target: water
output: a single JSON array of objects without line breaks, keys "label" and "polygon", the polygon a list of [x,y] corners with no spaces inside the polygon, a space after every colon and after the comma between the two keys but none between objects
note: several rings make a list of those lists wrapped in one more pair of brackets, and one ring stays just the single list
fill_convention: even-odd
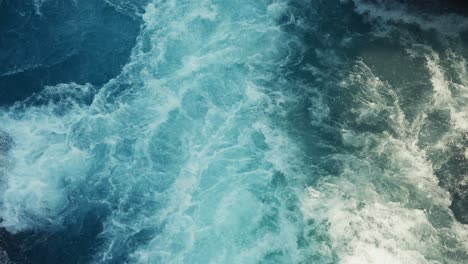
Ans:
[{"label": "water", "polygon": [[[110,8],[76,24],[76,32],[86,32],[106,25],[125,35],[117,41],[103,42],[109,35],[97,34],[93,47],[83,46],[78,54],[94,54],[77,67],[65,67],[41,86],[42,73],[30,80],[20,74],[15,78],[32,86],[18,86],[2,79],[5,102],[0,111],[0,205],[2,262],[31,263],[444,263],[464,263],[468,258],[468,137],[467,18],[450,10],[390,1],[304,1],[300,0],[252,1],[62,1],[31,1],[31,15],[40,22],[49,19],[47,8],[64,7],[57,3],[71,3],[77,11],[85,5]],[[12,64],[29,63],[20,56],[11,59]],[[15,97],[14,89],[24,89],[25,96]],[[104,51],[122,48],[119,56]],[[130,30],[136,23],[141,23],[139,32]],[[126,64],[109,63],[111,58]],[[17,66],[3,66],[9,72]]]},{"label": "water", "polygon": [[[0,66],[0,104],[9,105],[27,98],[31,93],[40,91],[44,86],[70,82],[87,83],[100,86],[119,73],[121,69],[128,61],[131,49],[134,45],[141,21],[137,15],[114,7],[111,1],[71,0],[30,0],[24,1],[4,0],[0,6],[0,29],[1,33]],[[129,7],[125,10],[133,10]]]}]

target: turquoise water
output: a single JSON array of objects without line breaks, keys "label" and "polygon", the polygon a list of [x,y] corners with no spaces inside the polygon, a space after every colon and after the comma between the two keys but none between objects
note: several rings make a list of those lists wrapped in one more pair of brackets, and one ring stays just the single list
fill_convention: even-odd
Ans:
[{"label": "turquoise water", "polygon": [[[138,4],[122,1],[105,1],[109,7],[142,23],[126,64],[104,83],[76,79],[45,85],[41,91],[0,110],[0,213],[4,250],[11,260],[21,263],[430,263],[464,263],[468,258],[468,195],[467,191],[468,159],[468,87],[466,34],[468,19],[459,14],[421,11],[417,7],[386,1],[244,1],[165,1],[154,0]],[[116,66],[97,53],[91,72]],[[35,14],[45,16],[48,1],[35,1]]]}]

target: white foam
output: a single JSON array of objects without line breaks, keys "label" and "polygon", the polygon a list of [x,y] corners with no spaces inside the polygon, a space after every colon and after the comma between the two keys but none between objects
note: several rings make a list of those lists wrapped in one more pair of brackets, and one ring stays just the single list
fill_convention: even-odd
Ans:
[{"label": "white foam", "polygon": [[[136,160],[148,160],[150,171],[140,167],[133,168],[144,176],[132,176],[132,186],[144,187],[149,193],[145,199],[161,206],[152,210],[143,208],[129,219],[129,212],[118,209],[105,224],[103,235],[108,243],[95,258],[104,261],[110,259],[121,243],[138,231],[147,228],[157,228],[159,233],[131,254],[131,261],[142,263],[159,261],[166,263],[198,262],[203,263],[229,263],[235,261],[246,263],[261,261],[270,251],[283,251],[283,258],[296,262],[304,259],[305,254],[299,250],[295,238],[298,231],[291,219],[284,215],[285,205],[260,201],[256,189],[269,188],[273,175],[279,171],[292,179],[299,176],[292,165],[295,148],[285,134],[269,127],[267,115],[285,112],[285,97],[280,91],[266,93],[276,87],[263,87],[257,83],[268,81],[274,77],[262,68],[266,66],[273,71],[278,58],[288,47],[275,20],[287,6],[285,2],[276,2],[271,5],[248,1],[232,3],[213,3],[208,1],[180,4],[173,1],[155,1],[148,5],[143,16],[145,24],[129,65],[122,71],[143,83],[139,86],[132,86],[129,93],[131,101],[125,97],[118,98],[125,107],[124,111],[147,110],[140,113],[146,121],[142,122],[139,118],[130,123],[149,133],[139,137],[134,146],[132,156]],[[181,150],[169,172],[158,173],[159,166],[165,166],[152,158],[153,152],[165,154],[165,149],[159,146],[168,144],[169,154],[174,155]],[[275,210],[280,210],[278,230],[264,230],[261,221]],[[105,91],[99,94],[92,107],[99,110]],[[173,179],[165,188],[159,187],[157,180],[168,180]],[[108,118],[119,119],[116,109]],[[164,142],[156,141],[161,137],[170,137]],[[294,190],[286,194],[294,198]],[[127,179],[112,179],[118,183]],[[280,199],[273,195],[272,200]],[[152,180],[145,182],[144,177]],[[242,8],[233,12],[233,8]],[[291,182],[291,189],[296,188]],[[120,203],[125,203],[125,196]]]},{"label": "white foam", "polygon": [[[394,93],[391,101],[386,97],[393,88],[375,76],[371,70],[362,62],[357,62],[357,66],[347,79],[342,83],[343,89],[354,89],[356,104],[353,110],[360,122],[371,123],[381,117],[378,109],[385,109],[391,118],[387,121],[395,131],[401,132],[394,136],[385,132],[373,132],[357,133],[349,129],[343,129],[342,134],[343,143],[357,150],[352,154],[335,155],[333,159],[341,162],[343,172],[338,175],[323,176],[304,196],[302,202],[302,208],[305,218],[314,220],[313,229],[327,234],[330,241],[330,250],[336,253],[340,263],[459,263],[461,256],[452,255],[453,251],[466,252],[468,227],[457,222],[449,208],[451,201],[451,195],[439,186],[439,182],[434,173],[431,162],[427,159],[425,150],[418,148],[416,132],[422,124],[419,119],[410,124],[406,119],[404,114],[398,105],[398,95]],[[444,102],[432,107],[445,107],[453,103],[450,92],[445,91],[446,87],[437,87],[434,92]],[[443,85],[447,83],[445,79],[432,80],[434,85]],[[443,74],[433,69],[432,78],[442,78]],[[451,249],[443,246],[451,240]],[[428,67],[435,67],[433,63]]]},{"label": "white foam", "polygon": [[77,103],[67,112],[62,116],[52,114],[58,105],[50,104],[40,107],[31,107],[27,113],[2,113],[1,118],[2,126],[9,135],[13,136],[15,144],[9,154],[14,164],[7,172],[6,189],[2,194],[2,204],[1,217],[4,221],[0,224],[13,232],[31,228],[38,225],[51,225],[60,224],[59,213],[65,206],[67,199],[64,187],[65,181],[72,181],[76,178],[84,177],[86,166],[86,154],[68,143],[67,137],[71,125],[79,119],[83,111]]},{"label": "white foam", "polygon": [[41,9],[43,4],[47,1],[49,0],[34,0],[35,13],[40,16],[42,16],[42,14]]},{"label": "white foam", "polygon": [[374,22],[395,23],[399,23],[416,25],[423,30],[434,30],[441,34],[446,35],[456,36],[461,33],[468,30],[468,19],[459,15],[451,14],[447,14],[437,15],[420,13],[418,14],[410,10],[405,6],[395,1],[378,1],[375,4],[365,0],[353,0],[355,7],[355,11],[360,14],[365,16]]},{"label": "white foam", "polygon": [[[440,64],[440,59],[438,54],[433,51],[426,56],[427,63],[427,67],[431,75],[431,80],[434,91],[434,101],[439,108],[444,108],[449,109],[451,118],[455,129],[459,131],[468,131],[468,105],[467,101],[468,97],[468,91],[467,82],[458,85],[451,82],[446,79],[445,74]],[[466,61],[462,58],[448,54],[452,57],[450,62],[457,62],[458,66],[455,70],[457,70],[460,77],[461,78],[466,80]],[[451,88],[458,93],[457,97],[452,95]]]}]

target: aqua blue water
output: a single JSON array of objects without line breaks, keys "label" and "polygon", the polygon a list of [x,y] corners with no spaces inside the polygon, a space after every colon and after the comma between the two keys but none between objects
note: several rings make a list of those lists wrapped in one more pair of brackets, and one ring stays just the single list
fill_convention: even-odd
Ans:
[{"label": "aqua blue water", "polygon": [[[467,42],[468,18],[460,14],[391,1],[316,1],[294,0],[181,1],[171,0],[127,1],[123,0],[89,1],[42,0],[29,2],[29,14],[43,26],[15,30],[30,37],[23,40],[2,30],[0,58],[6,62],[0,80],[4,105],[0,110],[0,248],[0,262],[29,263],[338,263],[342,264],[407,263],[465,263],[468,258],[468,85]],[[64,62],[46,78],[40,70],[17,66],[46,61],[51,57]],[[58,39],[43,38],[51,43],[41,49],[31,45],[45,36],[24,33],[43,27]],[[11,17],[7,21],[19,19],[20,11],[9,0],[0,1]],[[68,60],[71,49],[81,62]],[[17,50],[7,43],[24,43]],[[61,8],[70,14],[55,16]],[[12,55],[13,49],[25,55]],[[73,41],[80,34],[81,42]]]}]

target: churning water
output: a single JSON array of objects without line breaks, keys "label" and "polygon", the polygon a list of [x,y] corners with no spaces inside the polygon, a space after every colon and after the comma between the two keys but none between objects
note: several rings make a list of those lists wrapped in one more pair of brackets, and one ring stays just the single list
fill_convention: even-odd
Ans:
[{"label": "churning water", "polygon": [[128,0],[37,0],[21,4],[6,0],[0,2],[3,14],[0,36],[0,80],[3,106],[0,110],[0,204],[2,263],[246,263],[338,263],[342,264],[407,263],[468,263],[468,18],[449,9],[406,4],[400,1],[212,0],[185,1],[167,0],[132,1]]}]

